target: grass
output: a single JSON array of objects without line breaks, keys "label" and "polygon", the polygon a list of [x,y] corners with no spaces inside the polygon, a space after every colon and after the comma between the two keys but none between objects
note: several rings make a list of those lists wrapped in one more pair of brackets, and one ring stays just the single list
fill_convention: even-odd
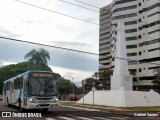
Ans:
[{"label": "grass", "polygon": [[160,111],[160,106],[156,107],[114,107],[110,106],[96,105],[92,106],[94,105],[79,104],[78,104],[75,102],[64,102],[60,104],[63,104],[61,105],[68,106],[81,107],[85,108],[96,109],[103,111],[103,110],[116,111]]},{"label": "grass", "polygon": [[137,110],[142,111],[160,111],[160,106],[155,107],[157,106],[153,107],[125,107],[128,109],[132,110],[136,110],[139,111]]}]

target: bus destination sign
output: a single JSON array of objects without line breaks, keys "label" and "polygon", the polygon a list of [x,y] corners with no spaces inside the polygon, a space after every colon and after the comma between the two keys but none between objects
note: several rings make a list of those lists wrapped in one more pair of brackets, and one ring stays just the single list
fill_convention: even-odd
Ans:
[{"label": "bus destination sign", "polygon": [[49,78],[53,77],[53,75],[49,73],[32,73],[32,77],[51,77]]}]

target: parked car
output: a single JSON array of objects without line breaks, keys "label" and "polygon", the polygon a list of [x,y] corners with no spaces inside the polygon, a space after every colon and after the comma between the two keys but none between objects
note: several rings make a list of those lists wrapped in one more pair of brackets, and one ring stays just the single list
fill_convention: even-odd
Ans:
[{"label": "parked car", "polygon": [[0,101],[3,101],[3,98],[1,94],[0,97]]}]

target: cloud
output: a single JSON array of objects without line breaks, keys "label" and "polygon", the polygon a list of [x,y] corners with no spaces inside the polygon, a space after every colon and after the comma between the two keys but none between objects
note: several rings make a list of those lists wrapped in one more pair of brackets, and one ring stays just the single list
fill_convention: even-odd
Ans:
[{"label": "cloud", "polygon": [[16,37],[20,37],[20,35],[19,34],[15,34],[14,32],[4,28],[1,26],[0,29],[0,36],[7,37],[11,37],[15,38]]},{"label": "cloud", "polygon": [[76,42],[72,41],[74,42],[70,41],[55,41],[51,42],[58,46],[63,46],[72,48],[73,47],[89,47],[90,45],[86,43],[78,42]]},{"label": "cloud", "polygon": [[9,65],[12,64],[17,64],[17,62],[10,61],[6,61],[0,60],[0,65],[3,66]]},{"label": "cloud", "polygon": [[93,72],[89,72],[78,70],[71,69],[59,67],[54,66],[50,66],[53,71],[53,72],[58,73],[60,73],[63,78],[64,76],[64,78],[72,80],[72,78],[74,83],[79,83],[83,80],[90,77],[95,73]]},{"label": "cloud", "polygon": [[[30,50],[43,47],[45,49],[50,53],[50,57],[51,59],[48,63],[49,65],[59,67],[71,69],[85,71],[89,72],[93,72],[98,70],[98,56],[92,55],[76,52],[65,50],[54,48],[47,47],[36,45],[29,44],[25,43],[10,41],[4,39],[0,39],[0,55],[2,60],[5,61],[23,62],[25,54],[29,52]],[[82,48],[81,50],[83,50]],[[5,54],[4,52],[5,50]]]}]

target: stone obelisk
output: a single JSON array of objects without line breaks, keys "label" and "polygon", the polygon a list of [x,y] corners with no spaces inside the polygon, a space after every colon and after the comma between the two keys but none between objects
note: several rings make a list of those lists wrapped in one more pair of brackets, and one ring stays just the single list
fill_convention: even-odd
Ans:
[{"label": "stone obelisk", "polygon": [[127,53],[126,48],[125,32],[124,23],[123,21],[119,21],[118,23],[117,36],[116,43],[115,60],[113,75],[112,77],[111,75],[111,90],[118,90],[122,89],[127,90],[132,90],[132,76],[129,74],[128,67]]}]

